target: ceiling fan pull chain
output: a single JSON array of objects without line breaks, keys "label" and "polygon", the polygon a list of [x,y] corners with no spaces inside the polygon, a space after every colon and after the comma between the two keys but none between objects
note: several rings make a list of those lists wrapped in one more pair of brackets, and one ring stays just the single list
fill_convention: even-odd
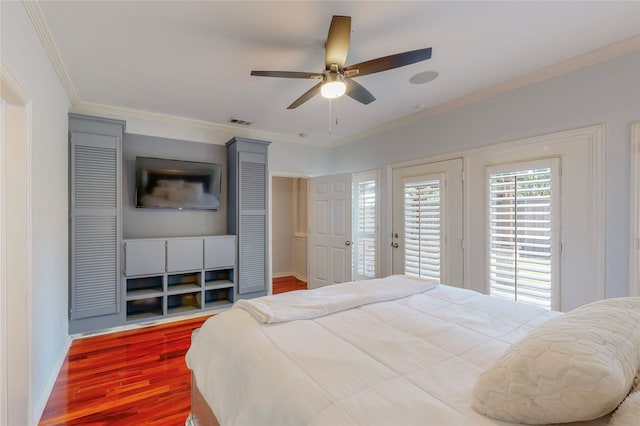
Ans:
[{"label": "ceiling fan pull chain", "polygon": [[332,134],[332,111],[333,99],[329,99],[329,134]]}]

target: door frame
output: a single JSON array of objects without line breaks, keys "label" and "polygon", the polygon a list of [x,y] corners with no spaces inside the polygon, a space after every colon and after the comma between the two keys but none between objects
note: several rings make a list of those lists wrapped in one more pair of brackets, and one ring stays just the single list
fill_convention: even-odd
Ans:
[{"label": "door frame", "polygon": [[[3,103],[3,116],[0,161],[0,226],[2,230],[0,244],[0,424],[32,424],[34,419],[33,404],[30,379],[32,368],[31,346],[32,280],[32,217],[31,154],[32,102],[26,92],[5,66],[0,61],[0,91]],[[7,182],[18,169],[20,171],[13,179],[24,182],[24,191],[22,195],[7,193]],[[6,284],[10,281],[25,284],[10,288]],[[9,240],[6,232],[10,230],[16,239]],[[26,270],[11,266],[15,263],[26,266]],[[22,407],[9,412],[8,407]],[[9,253],[11,253],[12,262],[8,262]],[[13,138],[8,149],[9,137]],[[13,171],[7,169],[10,164]]]},{"label": "door frame", "polygon": [[[462,213],[463,227],[466,227],[466,213],[467,199],[465,174],[467,170],[467,159],[463,152],[441,155],[389,164],[386,170],[386,223],[386,232],[383,232],[384,237],[382,238],[381,245],[384,249],[382,250],[381,255],[386,257],[386,275],[392,274],[393,268],[393,251],[390,247],[394,240],[392,235],[393,229],[393,176],[395,170],[404,168],[445,162],[458,159],[462,161]],[[462,245],[462,260],[463,266],[466,265],[466,248],[463,240]],[[465,286],[466,274],[463,272],[463,281],[459,286]]]},{"label": "door frame", "polygon": [[0,96],[0,424],[7,424],[7,393],[8,389],[7,378],[7,348],[6,329],[7,325],[6,304],[6,213],[5,165],[6,163],[5,134],[6,123],[5,116],[5,101]]},{"label": "door frame", "polygon": [[629,296],[640,296],[640,197],[640,121],[631,124],[631,140],[630,151],[631,155],[630,174],[630,213],[629,254]]},{"label": "door frame", "polygon": [[[273,282],[272,278],[273,266],[272,264],[273,260],[273,246],[272,219],[273,215],[272,192],[273,177],[294,178],[300,178],[309,180],[311,176],[307,174],[277,171],[273,171],[269,170],[267,186],[268,200],[267,216],[269,240],[268,243],[269,259],[267,267],[267,276],[269,277],[268,284],[267,294],[270,295],[273,293]],[[308,217],[308,209],[309,207],[307,198],[307,219]],[[308,257],[307,259],[307,276],[308,274]]]}]

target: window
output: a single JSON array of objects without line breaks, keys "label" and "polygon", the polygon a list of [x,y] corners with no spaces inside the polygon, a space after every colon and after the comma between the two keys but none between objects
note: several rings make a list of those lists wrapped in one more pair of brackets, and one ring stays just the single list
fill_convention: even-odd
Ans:
[{"label": "window", "polygon": [[404,210],[405,250],[404,254],[405,264],[405,274],[418,277],[430,277],[440,280],[441,276],[440,268],[441,260],[441,179],[416,180],[405,180],[404,191]]},{"label": "window", "polygon": [[489,200],[489,287],[492,295],[534,304],[550,309],[558,306],[559,282],[556,271],[559,258],[557,231],[559,227],[559,202],[557,182],[559,171],[558,160],[551,159],[539,161],[513,164],[488,168]]},{"label": "window", "polygon": [[356,280],[376,278],[378,274],[378,219],[379,215],[378,208],[378,187],[379,175],[377,171],[354,174],[353,179],[353,206],[352,210],[353,238],[352,279]]}]

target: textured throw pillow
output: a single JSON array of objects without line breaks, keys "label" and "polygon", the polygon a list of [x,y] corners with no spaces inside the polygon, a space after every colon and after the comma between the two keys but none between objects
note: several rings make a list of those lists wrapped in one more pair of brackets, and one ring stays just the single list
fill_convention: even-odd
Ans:
[{"label": "textured throw pillow", "polygon": [[562,423],[595,419],[611,412],[622,402],[629,392],[640,365],[640,296],[597,301],[550,320],[535,329],[527,336],[513,345],[484,372],[477,378],[473,390],[471,406],[478,412],[497,419],[511,422],[537,424]]},{"label": "textured throw pillow", "polygon": [[628,396],[613,414],[609,423],[609,426],[638,426],[640,423],[640,392],[634,392]]}]

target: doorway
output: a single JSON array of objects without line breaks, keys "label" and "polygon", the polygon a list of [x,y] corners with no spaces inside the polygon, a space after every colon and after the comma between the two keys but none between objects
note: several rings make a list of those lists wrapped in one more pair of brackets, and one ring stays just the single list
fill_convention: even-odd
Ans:
[{"label": "doorway", "polygon": [[271,217],[271,274],[272,280],[286,281],[290,277],[289,281],[307,283],[307,209],[308,177],[271,176]]},{"label": "doorway", "polygon": [[449,160],[412,166],[393,168],[392,173],[392,273],[432,278],[451,285],[463,285],[463,209],[462,172],[463,162],[461,158]]},{"label": "doorway", "polygon": [[5,68],[0,74],[0,108],[2,112],[0,119],[0,223],[1,230],[0,251],[0,424],[31,424],[31,403],[29,377],[31,358],[30,354],[31,304],[30,293],[31,289],[30,252],[31,254],[30,203],[31,192],[30,183],[31,166],[29,154],[30,150],[29,127],[30,129],[30,100]]}]

